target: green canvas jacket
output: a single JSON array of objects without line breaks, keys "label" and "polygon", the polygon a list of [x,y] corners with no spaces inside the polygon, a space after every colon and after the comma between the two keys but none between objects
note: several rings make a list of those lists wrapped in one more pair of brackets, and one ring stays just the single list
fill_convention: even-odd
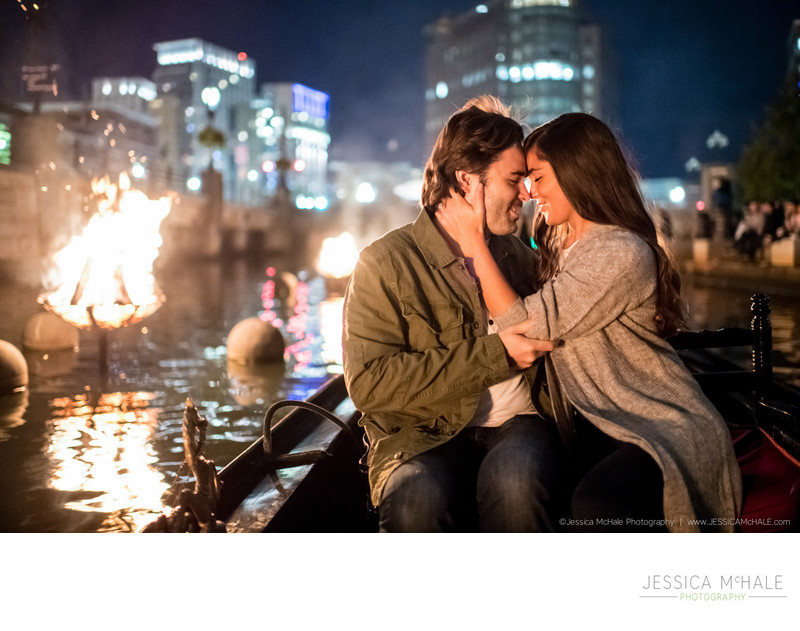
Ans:
[{"label": "green canvas jacket", "polygon": [[[427,211],[422,210],[416,220],[381,237],[363,250],[347,288],[344,307],[343,338],[344,374],[349,394],[362,416],[360,423],[365,429],[369,444],[367,459],[372,503],[377,506],[389,474],[403,462],[452,438],[472,419],[482,391],[512,375],[500,336],[488,333],[478,282],[467,270],[464,259],[456,256],[435,226]],[[519,295],[529,295],[535,288],[536,254],[515,236],[491,236],[489,247],[502,270]],[[549,416],[545,391],[539,385],[540,360],[524,372],[533,392],[534,405]]]}]

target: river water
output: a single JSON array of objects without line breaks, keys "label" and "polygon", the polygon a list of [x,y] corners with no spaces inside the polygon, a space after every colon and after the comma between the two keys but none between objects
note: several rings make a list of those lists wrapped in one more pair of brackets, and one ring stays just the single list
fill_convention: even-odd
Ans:
[{"label": "river water", "polygon": [[[97,333],[82,330],[78,353],[29,354],[30,388],[24,400],[0,401],[0,530],[6,532],[134,532],[160,515],[183,459],[181,427],[184,402],[190,396],[209,422],[205,454],[221,468],[260,435],[264,412],[273,400],[305,398],[334,373],[341,372],[341,298],[331,294],[323,278],[300,266],[276,259],[262,266],[243,263],[200,263],[160,270],[158,283],[167,300],[160,310],[139,324],[110,333],[107,366],[100,366]],[[227,363],[226,337],[236,323],[255,316],[274,321],[287,342],[286,362],[255,372],[245,372]],[[695,329],[749,325],[749,293],[698,282],[685,283]],[[800,341],[796,294],[772,297],[776,377],[800,386]],[[43,310],[37,302],[38,289],[9,282],[0,287],[0,338],[21,348],[22,330],[31,317]],[[290,300],[282,289],[285,272],[298,281]],[[746,352],[734,358],[746,364],[750,359]],[[24,407],[22,418],[8,409]]]}]

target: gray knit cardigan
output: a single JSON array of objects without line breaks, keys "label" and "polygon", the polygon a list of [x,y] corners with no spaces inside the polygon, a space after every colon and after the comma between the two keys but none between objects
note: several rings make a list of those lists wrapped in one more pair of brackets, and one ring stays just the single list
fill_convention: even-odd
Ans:
[{"label": "gray knit cardigan", "polygon": [[664,512],[670,532],[734,531],[734,519],[740,515],[742,484],[727,425],[694,380],[672,347],[656,333],[654,322],[655,307],[656,265],[654,252],[639,236],[616,226],[594,225],[573,247],[560,272],[538,292],[517,301],[495,321],[501,329],[530,317],[533,322],[527,334],[530,338],[561,341],[546,359],[549,387],[561,433],[568,440],[571,430],[570,405],[610,437],[641,447],[657,461],[664,475]]}]

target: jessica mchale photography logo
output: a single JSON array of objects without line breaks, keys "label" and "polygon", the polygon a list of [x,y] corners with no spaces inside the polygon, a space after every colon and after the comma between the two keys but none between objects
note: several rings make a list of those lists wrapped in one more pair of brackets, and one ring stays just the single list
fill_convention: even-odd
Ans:
[{"label": "jessica mchale photography logo", "polygon": [[724,574],[718,575],[696,574],[650,574],[645,577],[641,584],[640,598],[670,598],[682,601],[742,601],[753,598],[787,598],[784,588],[784,577],[780,574]]}]

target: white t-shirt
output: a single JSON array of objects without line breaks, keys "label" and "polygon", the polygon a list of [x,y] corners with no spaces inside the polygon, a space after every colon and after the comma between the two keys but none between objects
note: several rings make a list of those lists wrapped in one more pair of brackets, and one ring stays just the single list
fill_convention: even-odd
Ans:
[{"label": "white t-shirt", "polygon": [[[519,373],[499,383],[492,386],[481,394],[475,414],[466,427],[497,427],[518,414],[537,414],[536,410],[532,403],[530,389],[523,374]],[[497,333],[497,328],[493,320],[489,319],[488,334]]]},{"label": "white t-shirt", "polygon": [[[466,427],[496,427],[501,425],[507,420],[519,414],[537,414],[536,410],[532,403],[530,390],[524,377],[521,373],[490,387],[481,394],[476,412]],[[577,241],[568,247],[561,250],[559,260],[559,269],[563,267],[565,261]],[[493,320],[489,319],[488,334],[497,333],[497,328],[494,324]],[[489,318],[489,314],[485,309],[486,317]]]}]

